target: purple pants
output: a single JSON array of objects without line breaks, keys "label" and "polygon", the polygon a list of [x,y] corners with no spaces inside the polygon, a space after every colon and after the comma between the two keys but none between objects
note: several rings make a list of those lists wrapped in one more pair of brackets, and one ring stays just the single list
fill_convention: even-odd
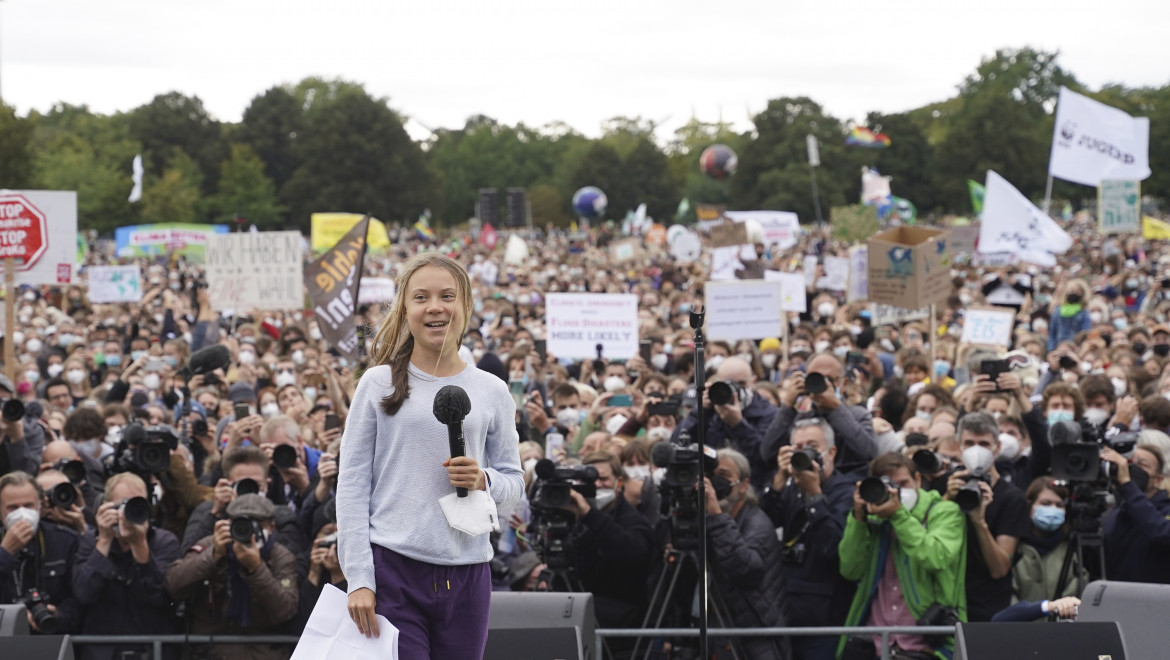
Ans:
[{"label": "purple pants", "polygon": [[376,613],[386,617],[399,631],[399,660],[481,660],[487,640],[491,583],[489,567],[486,563],[460,566],[440,566],[412,559],[377,545],[373,545],[376,594]]}]

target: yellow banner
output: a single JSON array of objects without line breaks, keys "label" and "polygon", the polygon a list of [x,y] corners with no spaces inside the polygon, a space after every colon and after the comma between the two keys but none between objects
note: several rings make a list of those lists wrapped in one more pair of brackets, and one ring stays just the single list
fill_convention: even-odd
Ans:
[{"label": "yellow banner", "polygon": [[1144,239],[1159,240],[1165,240],[1170,239],[1170,223],[1158,220],[1148,216],[1143,216],[1142,221],[1142,234]]},{"label": "yellow banner", "polygon": [[[311,245],[314,252],[323,252],[333,247],[351,229],[365,216],[361,214],[351,213],[313,213],[311,217]],[[367,233],[367,246],[371,249],[384,249],[390,245],[385,226],[381,221],[371,218],[369,229]]]}]

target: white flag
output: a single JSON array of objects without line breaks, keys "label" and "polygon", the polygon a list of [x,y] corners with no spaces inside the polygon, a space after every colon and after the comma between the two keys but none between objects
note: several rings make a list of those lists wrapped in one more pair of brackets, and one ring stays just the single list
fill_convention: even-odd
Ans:
[{"label": "white flag", "polygon": [[1020,260],[1046,266],[1053,266],[1056,262],[1053,254],[1066,252],[1073,243],[1072,238],[1051,218],[1044,213],[1000,175],[989,169],[987,175],[984,202],[978,248],[979,253],[1010,253]]},{"label": "white flag", "polygon": [[135,203],[141,199],[143,190],[143,176],[144,172],[141,155],[136,155],[133,160],[132,169],[132,175],[133,187],[128,199],[129,203]]},{"label": "white flag", "polygon": [[1097,187],[1103,179],[1144,180],[1151,175],[1148,156],[1149,130],[1149,119],[1144,117],[1135,118],[1122,111],[1061,87],[1056,112],[1049,171],[1051,176],[1081,184]]},{"label": "white flag", "polygon": [[863,167],[862,172],[862,186],[861,203],[867,205],[876,203],[892,196],[890,184],[891,177],[880,175],[876,170],[872,170],[867,167]]}]

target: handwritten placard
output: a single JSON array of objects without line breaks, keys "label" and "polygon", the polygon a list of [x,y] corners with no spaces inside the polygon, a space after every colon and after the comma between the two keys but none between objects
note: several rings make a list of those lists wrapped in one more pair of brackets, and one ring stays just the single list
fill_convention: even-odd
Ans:
[{"label": "handwritten placard", "polygon": [[215,310],[275,310],[300,309],[304,307],[303,265],[302,251],[303,237],[296,231],[277,232],[246,232],[209,235],[206,251],[206,269],[209,298]]},{"label": "handwritten placard", "polygon": [[142,299],[141,271],[140,266],[136,265],[124,266],[91,266],[86,269],[89,285],[89,301],[93,303],[138,302]]},{"label": "handwritten placard", "polygon": [[747,230],[745,223],[735,222],[724,222],[714,224],[710,227],[709,234],[712,247],[719,247],[740,246],[748,243]]},{"label": "handwritten placard", "polygon": [[800,273],[786,273],[769,270],[764,272],[764,280],[781,282],[781,309],[786,312],[794,312],[803,313],[807,311],[807,299],[804,275]]},{"label": "handwritten placard", "polygon": [[965,316],[961,341],[966,343],[1007,347],[1011,346],[1011,337],[1013,326],[1013,313],[1009,311],[986,309],[969,309]]}]

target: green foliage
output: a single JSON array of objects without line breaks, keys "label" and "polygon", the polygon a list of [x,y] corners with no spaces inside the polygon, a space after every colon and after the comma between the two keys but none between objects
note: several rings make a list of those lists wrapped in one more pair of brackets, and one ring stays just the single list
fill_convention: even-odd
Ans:
[{"label": "green foliage", "polygon": [[32,159],[30,145],[34,126],[29,120],[18,117],[10,106],[0,104],[0,154],[4,155],[0,160],[0,188],[20,189],[31,185]]},{"label": "green foliage", "polygon": [[177,222],[187,223],[203,221],[204,217],[200,210],[202,177],[197,163],[183,151],[175,149],[172,153],[166,168],[160,177],[145,177],[145,182],[141,210],[142,219],[146,223]]},{"label": "green foliage", "polygon": [[220,165],[228,153],[221,124],[210,116],[198,97],[189,97],[176,92],[155,96],[152,102],[133,110],[129,116],[130,134],[143,145],[144,168],[148,174],[162,172],[168,165],[175,149],[182,151],[198,166],[201,176],[203,194],[214,193]]},{"label": "green foliage", "polygon": [[256,225],[260,229],[275,229],[281,226],[283,210],[278,201],[274,184],[265,173],[265,164],[250,147],[234,143],[230,148],[230,158],[222,164],[218,190],[211,200],[211,207],[214,223],[228,223],[240,216],[248,223]]},{"label": "green foliage", "polygon": [[880,226],[876,206],[856,204],[848,206],[834,207],[831,212],[834,238],[852,243],[865,241],[880,230]]}]

